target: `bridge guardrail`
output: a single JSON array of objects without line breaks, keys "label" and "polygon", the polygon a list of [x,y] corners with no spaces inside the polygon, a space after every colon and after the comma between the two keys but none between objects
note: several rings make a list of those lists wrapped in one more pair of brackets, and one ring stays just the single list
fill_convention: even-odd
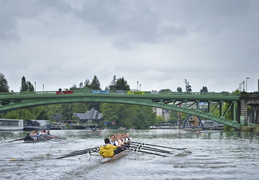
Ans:
[{"label": "bridge guardrail", "polygon": [[[113,90],[96,90],[84,89],[82,90],[68,90],[73,92],[73,94],[90,94],[94,93],[103,94],[123,94],[142,95],[146,95],[150,94],[155,95],[205,95],[212,96],[210,95],[217,96],[240,96],[240,93],[236,93],[220,92],[221,93],[213,92],[205,92],[207,93],[201,92],[182,92],[162,91],[153,91],[155,90],[149,91],[133,91]],[[0,96],[3,95],[24,95],[43,94],[72,94],[70,93],[61,93],[67,91],[27,91],[25,92],[0,92]]]}]

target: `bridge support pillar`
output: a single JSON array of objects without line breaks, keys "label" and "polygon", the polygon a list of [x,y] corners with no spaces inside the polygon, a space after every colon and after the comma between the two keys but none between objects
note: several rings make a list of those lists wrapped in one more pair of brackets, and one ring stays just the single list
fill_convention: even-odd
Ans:
[{"label": "bridge support pillar", "polygon": [[247,114],[247,101],[245,99],[241,99],[240,104],[240,124],[243,125],[248,123],[248,122],[247,119],[248,121]]},{"label": "bridge support pillar", "polygon": [[259,106],[252,106],[252,110],[249,114],[248,116],[249,118],[249,122],[253,123],[254,124],[259,124]]}]

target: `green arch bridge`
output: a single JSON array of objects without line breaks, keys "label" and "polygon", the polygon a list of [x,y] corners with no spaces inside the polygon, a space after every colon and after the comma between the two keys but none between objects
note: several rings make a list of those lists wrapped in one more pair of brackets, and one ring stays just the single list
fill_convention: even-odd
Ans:
[{"label": "green arch bridge", "polygon": [[[178,92],[158,93],[154,93],[145,91],[129,91],[131,94],[113,91],[96,91],[95,92],[88,90],[77,90],[75,91],[63,91],[68,93],[61,94],[60,91],[45,91],[29,92],[15,93],[17,92],[9,93],[0,93],[0,113],[11,111],[23,108],[44,105],[65,103],[88,102],[117,103],[140,105],[148,106],[166,109],[190,114],[215,121],[238,129],[240,128],[240,119],[238,118],[240,102],[240,94],[226,93],[182,93]],[[200,105],[201,101],[206,103],[205,110],[201,110]],[[231,114],[231,118],[227,118],[227,114]]]}]

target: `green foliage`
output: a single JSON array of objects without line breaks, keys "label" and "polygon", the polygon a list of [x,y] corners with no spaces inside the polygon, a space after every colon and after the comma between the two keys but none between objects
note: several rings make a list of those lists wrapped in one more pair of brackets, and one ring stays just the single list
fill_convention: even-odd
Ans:
[{"label": "green foliage", "polygon": [[115,88],[117,90],[123,90],[127,91],[130,90],[130,86],[128,84],[126,80],[125,81],[123,77],[121,78],[120,78],[116,81]]},{"label": "green foliage", "polygon": [[90,88],[96,90],[101,90],[100,86],[101,86],[99,81],[96,75],[95,75],[90,85]]},{"label": "green foliage", "polygon": [[158,124],[162,122],[165,122],[165,120],[163,116],[157,116],[156,119],[156,121]]},{"label": "green foliage", "polygon": [[0,73],[0,92],[9,92],[9,88],[7,80],[5,78],[4,74]]},{"label": "green foliage", "polygon": [[124,77],[117,79],[116,78],[116,74],[115,76],[114,74],[113,79],[111,83],[106,89],[111,90],[122,90],[129,91],[130,89],[130,87],[127,82],[124,78]]},{"label": "green foliage", "polygon": [[191,86],[187,80],[185,79],[186,92],[192,92]]},{"label": "green foliage", "polygon": [[113,79],[108,87],[105,88],[108,90],[117,90],[115,89],[116,83],[117,79],[116,81],[116,74],[115,76],[114,74]]},{"label": "green foliage", "polygon": [[180,87],[178,87],[177,90],[177,92],[182,92],[182,88]]},{"label": "green foliage", "polygon": [[86,88],[90,88],[89,89],[91,88],[90,83],[90,82],[87,78],[84,83],[84,87]]},{"label": "green foliage", "polygon": [[171,109],[170,114],[169,121],[173,122],[177,122],[178,120],[178,116],[179,112],[175,111],[172,111]]},{"label": "green foliage", "polygon": [[21,82],[21,87],[20,91],[22,92],[29,91],[34,91],[34,87],[31,83],[30,81],[26,81],[26,79],[23,75]]},{"label": "green foliage", "polygon": [[161,94],[169,94],[173,92],[169,89],[162,89],[158,92]]},{"label": "green foliage", "polygon": [[156,124],[156,120],[154,112],[153,112],[151,107],[140,106],[136,105],[127,105],[123,104],[107,103],[102,103],[101,107],[101,111],[103,115],[103,121],[108,122],[111,127],[114,122],[114,127],[138,128],[139,129],[147,128],[152,125]]},{"label": "green foliage", "polygon": [[207,93],[208,92],[208,88],[206,86],[202,86],[204,87],[199,91],[202,93]]}]

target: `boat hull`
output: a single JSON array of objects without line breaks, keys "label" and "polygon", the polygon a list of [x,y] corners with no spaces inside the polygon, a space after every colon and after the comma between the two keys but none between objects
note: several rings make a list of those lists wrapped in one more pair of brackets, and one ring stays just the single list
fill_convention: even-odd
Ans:
[{"label": "boat hull", "polygon": [[49,136],[47,137],[42,139],[34,140],[27,140],[23,142],[25,143],[32,143],[43,142],[51,140],[55,138],[54,136]]},{"label": "boat hull", "polygon": [[125,150],[121,152],[117,154],[116,153],[113,157],[109,158],[111,157],[106,157],[101,160],[101,163],[104,163],[111,162],[120,158],[127,155],[128,153],[129,155],[130,150]]}]

